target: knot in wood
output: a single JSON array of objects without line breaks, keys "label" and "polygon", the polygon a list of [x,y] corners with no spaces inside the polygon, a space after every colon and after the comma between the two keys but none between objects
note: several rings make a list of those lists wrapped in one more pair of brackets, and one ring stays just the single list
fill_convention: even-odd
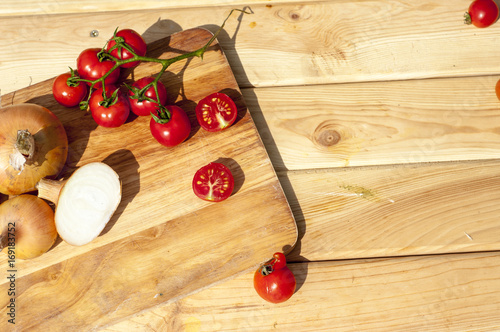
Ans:
[{"label": "knot in wood", "polygon": [[341,139],[341,135],[335,130],[330,129],[326,129],[319,132],[317,139],[318,144],[323,145],[321,146],[329,147],[337,144]]}]

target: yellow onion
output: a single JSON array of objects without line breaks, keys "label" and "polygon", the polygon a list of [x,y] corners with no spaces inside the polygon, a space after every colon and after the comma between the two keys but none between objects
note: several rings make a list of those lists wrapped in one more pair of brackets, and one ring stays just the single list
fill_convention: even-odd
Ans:
[{"label": "yellow onion", "polygon": [[0,193],[8,195],[17,195],[35,190],[36,184],[43,178],[52,178],[58,175],[66,162],[68,150],[68,141],[64,127],[56,115],[46,108],[38,105],[25,103],[26,104],[13,105],[0,108]]},{"label": "yellow onion", "polygon": [[42,179],[37,186],[38,190],[38,196],[53,202],[56,206],[55,217],[56,228],[60,237],[67,243],[74,246],[82,246],[94,240],[102,231],[113,215],[121,201],[122,189],[118,174],[109,166],[100,162],[91,162],[77,169],[67,180],[61,181]]},{"label": "yellow onion", "polygon": [[24,194],[10,199],[0,204],[0,247],[11,259],[29,259],[37,257],[48,251],[53,246],[58,235],[55,224],[54,212],[47,202],[36,196],[28,194]]}]

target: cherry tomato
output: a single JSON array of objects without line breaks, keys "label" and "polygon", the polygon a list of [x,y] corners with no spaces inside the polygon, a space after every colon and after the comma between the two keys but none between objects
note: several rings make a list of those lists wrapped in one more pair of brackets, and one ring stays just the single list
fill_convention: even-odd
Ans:
[{"label": "cherry tomato", "polygon": [[289,299],[295,291],[296,287],[296,280],[293,273],[286,265],[286,259],[284,253],[278,252],[273,255],[273,258],[259,268],[254,275],[254,287],[258,294],[265,300],[272,303],[280,303]]},{"label": "cherry tomato", "polygon": [[[149,84],[154,81],[154,77],[144,77],[133,83],[131,91],[129,89],[129,99],[131,107],[132,112],[139,116],[146,116],[151,114],[157,112],[159,105],[156,103],[148,100],[144,98],[137,98],[133,96]],[[164,85],[159,81],[157,83],[157,88],[159,97],[159,101],[161,105],[165,105],[167,98],[167,91]],[[145,91],[143,95],[156,101],[158,100],[157,95],[155,91],[153,85]]]},{"label": "cherry tomato", "polygon": [[[112,69],[115,64],[115,62],[108,60],[100,61],[98,57],[98,53],[102,50],[98,48],[90,48],[82,51],[77,59],[77,70],[81,78],[93,81],[99,79]],[[113,84],[117,82],[119,78],[120,74],[119,68],[117,68],[112,72],[105,78],[105,85],[109,84]],[[99,82],[94,85],[94,87],[99,88],[101,87],[101,83]]]},{"label": "cherry tomato", "polygon": [[230,170],[224,165],[220,163],[215,163],[213,162],[200,168],[195,174],[193,178],[192,185],[193,190],[196,196],[204,200],[214,202],[219,202],[225,200],[231,195],[234,188],[234,179]]},{"label": "cherry tomato", "polygon": [[87,96],[88,90],[88,85],[82,82],[76,82],[74,86],[71,82],[68,86],[68,79],[72,77],[71,73],[65,73],[56,77],[53,83],[52,91],[55,99],[58,103],[66,107],[72,107],[76,106]]},{"label": "cherry tomato", "polygon": [[123,92],[113,85],[106,85],[106,97],[112,97],[116,90],[115,98],[113,98],[108,106],[99,104],[104,100],[102,88],[94,91],[91,96],[89,102],[89,107],[93,118],[98,125],[104,127],[119,127],[125,123],[130,113],[130,106],[127,98]]},{"label": "cherry tomato", "polygon": [[498,80],[495,87],[495,92],[498,99],[500,100],[500,80]]},{"label": "cherry tomato", "polygon": [[221,93],[213,93],[200,100],[196,107],[196,116],[198,121],[202,128],[210,132],[220,131],[230,126],[235,122],[237,115],[237,107],[231,98],[225,94]]},{"label": "cherry tomato", "polygon": [[[131,29],[124,29],[116,32],[116,37],[120,37],[124,39],[125,44],[132,48],[135,53],[140,56],[145,56],[147,49],[147,45],[141,35],[135,31]],[[135,56],[125,48],[120,48],[122,49],[116,48],[109,53],[120,60],[125,60],[133,58]],[[137,66],[141,61],[133,61],[121,65],[121,67],[126,68],[131,68]],[[115,44],[116,46],[116,41],[110,40],[107,45],[106,50],[109,51]]]},{"label": "cherry tomato", "polygon": [[176,146],[186,140],[191,131],[191,123],[188,117],[182,108],[174,105],[166,106],[165,107],[170,114],[170,116],[163,110],[159,110],[156,115],[151,118],[150,123],[150,130],[154,138],[161,144],[168,147]]},{"label": "cherry tomato", "polygon": [[484,28],[490,26],[497,21],[499,14],[499,9],[497,5],[494,0],[474,0],[470,5],[468,10],[465,14],[465,24],[472,24],[479,28]]}]

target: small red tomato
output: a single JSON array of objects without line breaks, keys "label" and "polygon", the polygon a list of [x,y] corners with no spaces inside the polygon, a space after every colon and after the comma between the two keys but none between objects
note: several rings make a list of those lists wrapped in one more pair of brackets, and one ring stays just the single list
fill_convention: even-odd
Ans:
[{"label": "small red tomato", "polygon": [[146,116],[151,114],[157,112],[159,107],[158,103],[150,101],[147,98],[157,101],[159,99],[160,105],[165,105],[167,98],[167,91],[164,85],[159,81],[157,83],[158,98],[153,85],[151,86],[143,93],[142,97],[137,98],[137,93],[148,85],[155,80],[153,77],[145,77],[140,79],[133,84],[131,89],[128,94],[132,112],[139,116]]},{"label": "small red tomato", "polygon": [[196,107],[196,116],[199,123],[202,128],[210,132],[220,131],[230,126],[235,122],[237,115],[237,108],[233,100],[225,94],[221,93],[213,93],[200,100]]},{"label": "small red tomato", "polygon": [[[77,59],[77,70],[81,78],[92,81],[94,81],[102,77],[111,70],[115,66],[115,62],[108,60],[100,61],[98,55],[101,49],[97,48],[90,48],[82,51]],[[120,74],[119,68],[117,68],[107,76],[105,80],[105,85],[112,84],[116,83],[118,81]],[[95,88],[101,88],[101,83],[99,82],[94,85]]]},{"label": "small red tomato", "polygon": [[500,100],[500,80],[498,80],[495,87],[495,92],[498,99]]},{"label": "small red tomato", "polygon": [[[140,56],[145,56],[147,49],[147,45],[141,35],[135,31],[131,29],[124,29],[116,32],[116,37],[120,37],[123,38],[125,44],[129,46],[133,51],[135,53]],[[133,58],[134,56],[130,51],[122,47],[120,51],[118,46],[110,52],[111,55],[121,60],[125,60]],[[141,61],[133,61],[121,65],[121,67],[126,68],[131,68],[137,66]],[[106,49],[109,52],[112,47],[116,45],[116,41],[112,39],[108,43]]]},{"label": "small red tomato", "polygon": [[191,131],[191,123],[184,110],[175,105],[165,106],[165,110],[161,109],[150,119],[150,130],[154,138],[161,144],[168,147],[172,147],[181,143],[187,139]]},{"label": "small red tomato", "polygon": [[82,82],[78,82],[74,83],[68,82],[68,79],[72,77],[71,73],[65,73],[56,77],[53,83],[52,91],[55,99],[58,103],[66,107],[73,107],[78,105],[87,96],[88,90],[88,85]]},{"label": "small red tomato", "polygon": [[258,294],[265,300],[272,303],[280,303],[286,301],[294,294],[296,287],[296,280],[293,273],[286,265],[286,259],[284,253],[278,252],[273,255],[273,258],[259,268],[254,275],[254,287]]},{"label": "small red tomato", "polygon": [[130,113],[130,106],[127,97],[115,85],[106,85],[106,96],[109,100],[108,105],[100,105],[104,100],[103,93],[103,89],[101,88],[93,92],[89,101],[89,107],[93,118],[98,125],[104,127],[119,127],[125,123]]},{"label": "small red tomato", "polygon": [[494,0],[474,0],[470,5],[468,10],[465,14],[465,24],[472,24],[479,28],[484,28],[490,26],[497,21],[499,14],[499,9],[497,5]]},{"label": "small red tomato", "polygon": [[195,174],[193,178],[192,185],[193,190],[196,196],[204,200],[214,202],[219,202],[225,200],[231,195],[234,188],[234,179],[230,170],[224,165],[220,163],[216,163],[212,162],[199,169]]}]

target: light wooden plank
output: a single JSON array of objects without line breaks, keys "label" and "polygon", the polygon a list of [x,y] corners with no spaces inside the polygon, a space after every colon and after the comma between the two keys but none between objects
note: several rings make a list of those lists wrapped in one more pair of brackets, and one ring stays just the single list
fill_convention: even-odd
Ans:
[{"label": "light wooden plank", "polygon": [[[371,0],[367,1],[331,1],[302,4],[276,4],[268,6],[264,2],[251,6],[254,14],[230,20],[219,40],[227,55],[240,87],[293,85],[438,77],[500,74],[496,59],[500,51],[500,43],[495,42],[500,32],[500,23],[483,30],[464,25],[461,18],[469,3],[463,0],[410,2],[399,0]],[[86,47],[101,47],[116,27],[133,28],[151,41],[180,30],[204,25],[214,32],[233,6],[208,7],[177,9],[173,8],[138,11],[63,14],[59,15],[35,15],[19,17],[5,17],[0,22],[0,73],[2,94],[54,76],[74,65],[76,57]],[[101,33],[97,38],[88,37],[93,29]]]},{"label": "light wooden plank", "polygon": [[279,176],[299,227],[299,241],[289,257],[297,261],[314,261],[368,257],[381,257],[495,250],[500,250],[500,160],[491,161],[378,167],[371,167],[292,172]]},{"label": "light wooden plank", "polygon": [[73,13],[92,12],[127,11],[135,10],[164,9],[195,7],[230,6],[245,6],[261,4],[272,5],[281,3],[285,3],[299,2],[303,3],[312,2],[317,2],[317,0],[304,0],[300,1],[294,0],[218,0],[214,1],[206,0],[171,0],[167,1],[161,0],[145,0],[141,1],[135,0],[131,0],[127,1],[125,6],[123,0],[88,0],[84,1],[78,0],[51,0],[47,1],[33,0],[3,0],[0,4],[0,16],[40,15],[63,14]]},{"label": "light wooden plank", "polygon": [[245,89],[244,96],[276,169],[281,170],[313,169],[335,167],[417,163],[426,162],[491,159],[500,158],[500,103],[495,94],[495,85],[500,76],[485,76],[481,77],[379,82],[259,89]]},{"label": "light wooden plank", "polygon": [[270,304],[260,299],[253,289],[252,274],[247,274],[169,305],[163,306],[107,328],[106,332],[143,331],[342,331],[489,331],[500,330],[500,317],[498,313],[500,306],[500,253],[479,253],[422,257],[295,264],[290,266],[298,281],[298,291],[287,302],[277,305]]}]

